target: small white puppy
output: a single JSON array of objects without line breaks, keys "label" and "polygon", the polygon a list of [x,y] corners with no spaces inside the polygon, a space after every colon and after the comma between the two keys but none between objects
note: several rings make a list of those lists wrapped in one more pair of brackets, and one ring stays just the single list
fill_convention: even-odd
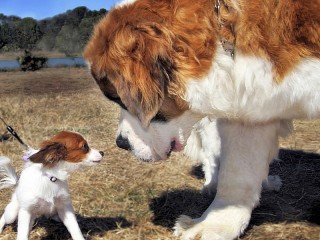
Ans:
[{"label": "small white puppy", "polygon": [[18,217],[18,227],[17,240],[28,240],[30,230],[36,218],[44,215],[48,217],[58,217],[65,224],[73,239],[78,240],[84,239],[76,219],[69,193],[67,180],[69,173],[83,166],[93,166],[97,164],[102,160],[104,153],[95,149],[89,147],[86,140],[78,133],[63,131],[41,144],[41,150],[35,150],[31,149],[28,153],[28,159],[22,172],[19,181],[16,173],[7,157],[0,157],[0,176],[2,175],[0,182],[0,189],[11,186],[17,186],[12,196],[11,201],[7,206],[0,220],[0,233],[2,232],[5,225],[13,223]]}]

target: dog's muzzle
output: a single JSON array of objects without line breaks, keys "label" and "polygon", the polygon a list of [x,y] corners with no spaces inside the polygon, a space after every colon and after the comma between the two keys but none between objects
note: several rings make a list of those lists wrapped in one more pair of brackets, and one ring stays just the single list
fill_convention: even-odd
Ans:
[{"label": "dog's muzzle", "polygon": [[129,142],[128,138],[124,138],[121,134],[116,138],[116,144],[119,148],[130,151],[131,150],[131,146]]}]

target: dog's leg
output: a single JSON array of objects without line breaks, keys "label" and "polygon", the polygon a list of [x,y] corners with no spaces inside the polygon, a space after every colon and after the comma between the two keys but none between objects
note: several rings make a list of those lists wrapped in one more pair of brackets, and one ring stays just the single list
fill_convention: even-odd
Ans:
[{"label": "dog's leg", "polygon": [[58,214],[56,214],[50,217],[50,218],[55,221],[57,222],[61,222],[61,219],[60,219]]},{"label": "dog's leg", "polygon": [[9,204],[6,207],[4,213],[1,218],[0,221],[0,233],[2,232],[4,227],[6,224],[10,224],[14,222],[17,218],[19,210],[19,206],[15,193],[14,193]]},{"label": "dog's leg", "polygon": [[77,240],[84,240],[84,238],[81,231],[75,216],[73,208],[71,202],[67,203],[57,207],[57,210],[59,217],[67,228],[72,237],[72,239]]},{"label": "dog's leg", "polygon": [[30,221],[29,227],[29,231],[31,231],[35,222],[36,218],[36,217],[32,215]]},{"label": "dog's leg", "polygon": [[18,220],[18,227],[17,240],[28,240],[30,229],[30,223],[32,218],[32,214],[28,210],[21,208],[19,209]]},{"label": "dog's leg", "polygon": [[[199,142],[201,142],[201,149],[199,152],[198,157],[201,161],[203,165],[203,171],[205,175],[205,181],[204,185],[202,189],[202,193],[207,195],[213,197],[216,192],[218,181],[218,175],[221,150],[221,139],[217,127],[217,120],[215,119],[205,122],[203,118],[200,122],[201,125],[197,130],[199,137]],[[280,191],[282,184],[281,178],[277,175],[270,175],[262,182],[263,190],[268,191]],[[284,137],[288,136],[291,132],[293,128],[292,121],[288,120],[282,120],[279,125],[278,134],[279,136]],[[272,149],[270,152],[270,162],[274,159],[278,159],[279,147],[279,142],[275,141]]]},{"label": "dog's leg", "polygon": [[202,164],[202,169],[205,175],[205,182],[202,188],[201,193],[213,198],[216,192],[218,180],[218,173],[219,161],[215,158],[203,158],[202,160],[203,166]]},{"label": "dog's leg", "polygon": [[194,125],[186,144],[185,149],[185,154],[191,158],[202,164],[202,169],[205,175],[205,182],[202,191],[202,193],[213,197],[216,191],[218,176],[219,161],[221,149],[221,143],[219,133],[217,127],[217,119],[210,119],[206,116]]},{"label": "dog's leg", "polygon": [[209,196],[213,197],[216,191],[217,186],[218,182],[218,174],[219,164],[221,152],[221,139],[217,124],[217,120],[215,119],[204,118],[201,122],[202,126],[199,130],[199,134],[201,139],[202,148],[201,151],[203,154],[202,158],[203,166],[203,170],[205,174],[205,178],[206,180],[203,187],[202,192],[209,195]]},{"label": "dog's leg", "polygon": [[0,220],[0,232],[1,234],[6,223],[5,219],[4,214],[3,214]]},{"label": "dog's leg", "polygon": [[219,130],[221,138],[221,158],[218,179],[218,184],[216,197],[209,207],[200,218],[192,220],[191,218],[184,216],[177,221],[175,228],[175,234],[179,236],[184,240],[188,240],[200,235],[202,240],[233,239],[237,238],[246,228],[249,222],[253,208],[258,204],[262,186],[262,181],[267,177],[270,158],[270,154],[273,154],[274,143],[278,137],[277,131],[279,127],[279,123],[275,122],[267,124],[254,126],[247,126],[240,123],[223,121],[219,121]]}]

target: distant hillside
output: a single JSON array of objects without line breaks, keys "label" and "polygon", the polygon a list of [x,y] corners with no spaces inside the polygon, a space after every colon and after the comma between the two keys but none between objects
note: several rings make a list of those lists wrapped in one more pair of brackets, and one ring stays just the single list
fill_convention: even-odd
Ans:
[{"label": "distant hillside", "polygon": [[71,55],[80,53],[91,34],[94,24],[107,13],[107,9],[101,9],[98,11],[92,11],[85,7],[78,7],[64,13],[48,18],[39,21],[32,18],[22,18],[14,16],[6,16],[0,13],[0,53],[18,51],[27,49],[30,50],[57,51],[65,53],[67,55]]}]

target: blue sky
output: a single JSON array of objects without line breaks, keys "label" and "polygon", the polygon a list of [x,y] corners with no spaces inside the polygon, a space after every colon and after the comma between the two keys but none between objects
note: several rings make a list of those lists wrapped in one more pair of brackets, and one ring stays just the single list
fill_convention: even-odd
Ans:
[{"label": "blue sky", "polygon": [[47,17],[51,17],[58,14],[74,8],[80,6],[85,6],[91,10],[98,10],[102,8],[109,10],[118,0],[0,0],[0,13],[7,15],[15,15],[21,17],[31,17],[39,20]]}]

